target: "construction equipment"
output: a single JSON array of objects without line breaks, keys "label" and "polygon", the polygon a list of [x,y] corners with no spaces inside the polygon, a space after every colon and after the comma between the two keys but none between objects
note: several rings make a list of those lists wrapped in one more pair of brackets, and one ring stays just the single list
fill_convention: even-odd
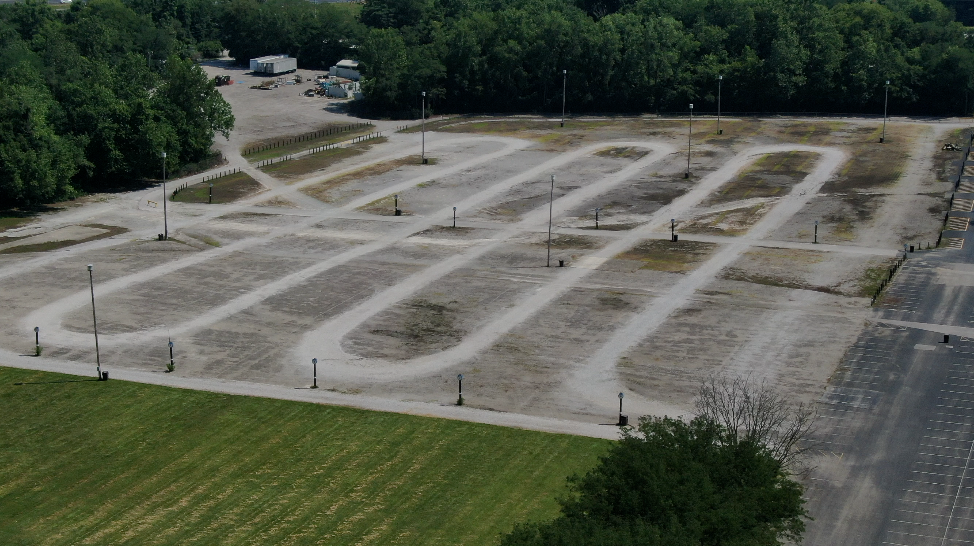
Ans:
[{"label": "construction equipment", "polygon": [[230,75],[217,75],[214,79],[214,83],[217,87],[231,84]]}]

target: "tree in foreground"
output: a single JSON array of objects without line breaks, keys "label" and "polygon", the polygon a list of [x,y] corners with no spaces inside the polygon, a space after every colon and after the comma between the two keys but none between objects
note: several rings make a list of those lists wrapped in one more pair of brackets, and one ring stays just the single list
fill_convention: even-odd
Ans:
[{"label": "tree in foreground", "polygon": [[709,415],[704,414],[688,420],[668,418],[642,417],[635,429],[624,429],[623,436],[588,474],[570,478],[571,495],[561,502],[561,515],[551,522],[522,524],[502,539],[501,546],[626,546],[630,545],[661,546],[751,546],[776,545],[789,540],[798,542],[804,530],[807,514],[802,496],[803,487],[791,478],[785,463],[791,460],[762,442],[760,436],[729,429]]}]

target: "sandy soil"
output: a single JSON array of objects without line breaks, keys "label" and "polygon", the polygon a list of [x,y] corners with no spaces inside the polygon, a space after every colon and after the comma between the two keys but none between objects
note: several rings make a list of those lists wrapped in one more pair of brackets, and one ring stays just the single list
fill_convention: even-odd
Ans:
[{"label": "sandy soil", "polygon": [[[101,361],[106,368],[160,374],[168,360],[168,338],[176,344],[177,369],[165,382],[200,388],[221,380],[236,380],[268,395],[311,384],[311,358],[318,358],[318,382],[347,405],[436,409],[456,401],[457,374],[464,373],[465,419],[504,411],[504,424],[518,425],[518,414],[559,420],[550,429],[565,431],[565,420],[578,423],[578,433],[592,434],[591,424],[614,421],[619,392],[625,392],[625,413],[681,414],[689,411],[698,383],[711,373],[750,374],[772,383],[797,402],[817,399],[863,323],[869,303],[861,289],[871,268],[882,267],[906,242],[936,240],[947,188],[940,145],[961,124],[893,121],[888,145],[875,142],[876,120],[727,120],[719,137],[708,120],[695,121],[690,178],[686,178],[686,125],[680,120],[590,119],[559,128],[547,120],[519,118],[449,121],[425,137],[434,165],[415,164],[421,135],[405,131],[325,170],[283,182],[260,171],[238,154],[240,143],[304,132],[334,121],[350,122],[327,99],[303,97],[294,85],[271,91],[250,90],[246,76],[212,65],[207,72],[230,73],[246,83],[221,88],[237,115],[239,130],[222,146],[232,166],[240,166],[266,190],[228,205],[169,203],[170,241],[157,241],[161,188],[115,195],[47,217],[7,236],[84,240],[88,224],[128,228],[129,233],[46,252],[0,255],[0,283],[5,311],[0,316],[0,362],[72,370],[95,361],[87,263],[93,263]],[[41,328],[42,359],[11,356],[32,351],[34,325]],[[684,245],[668,246],[671,218]],[[548,254],[549,206],[554,237]],[[594,208],[600,208],[600,229],[594,229]],[[393,194],[403,214],[396,217]]]}]

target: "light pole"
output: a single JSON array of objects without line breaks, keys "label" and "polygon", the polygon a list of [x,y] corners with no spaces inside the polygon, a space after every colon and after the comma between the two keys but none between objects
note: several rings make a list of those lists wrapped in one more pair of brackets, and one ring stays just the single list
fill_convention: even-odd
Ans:
[{"label": "light pole", "polygon": [[722,79],[722,75],[719,75],[718,80],[718,108],[717,127],[717,131],[718,135],[722,135],[722,129],[720,128],[721,108],[721,97]]},{"label": "light pole", "polygon": [[676,239],[675,234],[675,219],[671,219],[671,242],[675,242]]},{"label": "light pole", "polygon": [[422,121],[422,153],[421,157],[422,161],[422,164],[427,164],[427,161],[425,157],[425,102],[426,92],[424,91],[421,93],[422,97],[422,109],[421,113]]},{"label": "light pole", "polygon": [[623,404],[624,393],[620,392],[618,395],[619,401],[619,426],[623,426],[623,408],[622,404]]},{"label": "light pole", "polygon": [[817,245],[817,235],[819,222],[817,219],[814,223],[814,236],[813,243]]},{"label": "light pole", "polygon": [[213,187],[213,183],[210,183],[209,186],[209,191],[208,204],[212,204],[212,197]]},{"label": "light pole", "polygon": [[39,344],[39,327],[34,326],[35,338],[35,356],[40,356],[41,352]]},{"label": "light pole", "polygon": [[398,194],[394,194],[394,214],[395,216],[399,216],[401,215],[401,211],[398,206],[398,198],[399,198]]},{"label": "light pole", "polygon": [[561,127],[564,127],[565,119],[566,90],[567,86],[567,70],[563,70],[563,105],[562,112]]},{"label": "light pole", "polygon": [[595,228],[599,230],[599,213],[601,209],[602,208],[595,208]]},{"label": "light pole", "polygon": [[463,405],[462,386],[463,374],[459,374],[457,375],[458,383],[458,398],[457,405]]},{"label": "light pole", "polygon": [[313,370],[313,384],[311,388],[315,389],[318,388],[316,380],[316,370],[317,358],[312,358]]},{"label": "light pole", "polygon": [[549,205],[549,223],[548,230],[547,253],[547,258],[546,267],[550,267],[550,259],[551,237],[552,225],[553,203],[553,189],[555,181],[555,175],[551,175],[551,185]]},{"label": "light pole", "polygon": [[689,120],[688,143],[687,168],[685,178],[689,179],[690,175],[691,142],[692,134],[692,114],[693,106],[692,102],[689,106]]},{"label": "light pole", "polygon": [[884,112],[883,134],[881,138],[880,143],[885,143],[886,124],[887,120],[888,104],[888,93],[890,81],[887,79],[885,86]]},{"label": "light pole", "polygon": [[174,371],[174,360],[173,349],[174,345],[171,339],[172,338],[169,338],[168,345],[170,356],[170,363],[168,369],[170,372]]},{"label": "light pole", "polygon": [[97,324],[95,308],[95,301],[93,289],[93,265],[88,263],[87,268],[89,275],[92,304],[93,321],[96,352],[96,362],[98,378],[100,380],[104,379],[100,368],[100,356],[97,332]]},{"label": "light pole", "polygon": [[457,227],[456,226],[456,213],[457,207],[454,206],[453,209],[453,228]]},{"label": "light pole", "polygon": [[168,240],[168,233],[167,210],[167,202],[168,200],[166,188],[166,160],[167,154],[164,150],[162,153],[162,163],[163,183],[164,197],[163,195],[164,213],[164,235],[163,240]]}]

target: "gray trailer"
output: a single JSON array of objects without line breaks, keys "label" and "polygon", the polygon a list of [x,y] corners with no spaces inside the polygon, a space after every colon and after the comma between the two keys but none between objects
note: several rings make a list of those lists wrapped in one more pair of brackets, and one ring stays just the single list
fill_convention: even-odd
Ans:
[{"label": "gray trailer", "polygon": [[297,59],[285,55],[273,55],[250,60],[250,70],[256,74],[273,75],[288,73],[294,73],[297,69]]}]

